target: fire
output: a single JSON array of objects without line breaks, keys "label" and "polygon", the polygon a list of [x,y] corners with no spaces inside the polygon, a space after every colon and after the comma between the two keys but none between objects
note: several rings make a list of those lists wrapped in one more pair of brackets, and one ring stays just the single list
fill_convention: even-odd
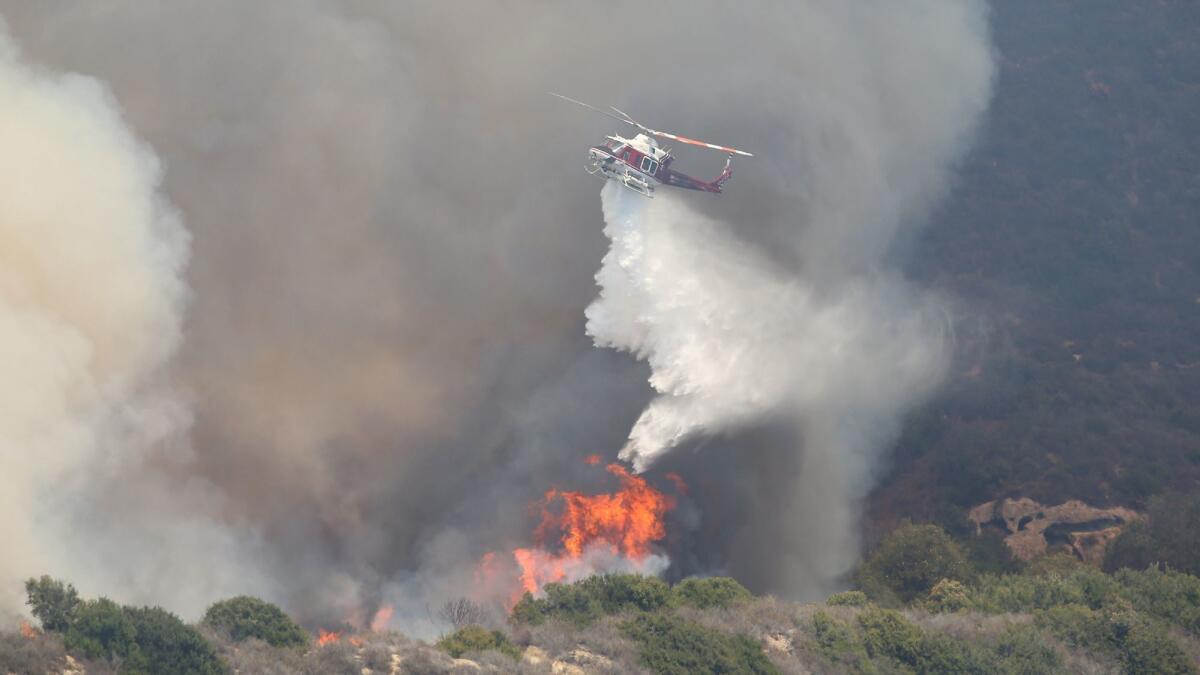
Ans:
[{"label": "fire", "polygon": [[318,632],[317,645],[322,646],[339,642],[342,636],[342,631],[328,631],[320,628]]},{"label": "fire", "polygon": [[370,625],[371,632],[383,632],[387,630],[395,610],[392,605],[383,605],[375,614]]},{"label": "fire", "polygon": [[27,620],[21,620],[20,625],[20,631],[23,637],[27,639],[34,639],[40,632],[32,626]]},{"label": "fire", "polygon": [[[644,478],[632,474],[620,464],[611,463],[605,469],[620,480],[620,489],[613,493],[592,495],[552,488],[533,507],[540,512],[540,523],[534,532],[535,547],[513,549],[512,558],[516,564],[519,584],[508,601],[513,605],[525,591],[536,594],[547,583],[563,581],[570,577],[578,578],[591,570],[585,556],[597,551],[635,563],[641,562],[651,554],[653,545],[666,537],[664,516],[676,506],[675,499],[654,488]],[[489,552],[482,557],[476,572],[477,582],[496,577],[496,554]],[[672,480],[678,492],[685,493],[686,487],[677,475]],[[600,457],[593,455],[584,459],[587,464],[597,464]]]},{"label": "fire", "polygon": [[601,463],[602,459],[600,455],[596,454],[592,454],[585,457],[584,462],[589,465],[597,465]]}]

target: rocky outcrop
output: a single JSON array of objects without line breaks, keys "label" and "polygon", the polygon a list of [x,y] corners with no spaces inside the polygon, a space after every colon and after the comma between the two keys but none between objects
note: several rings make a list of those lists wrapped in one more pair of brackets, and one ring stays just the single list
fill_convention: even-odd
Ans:
[{"label": "rocky outcrop", "polygon": [[1063,550],[1088,563],[1098,565],[1102,562],[1107,545],[1125,525],[1142,517],[1137,512],[1123,507],[1101,508],[1093,507],[1077,500],[1071,500],[1056,506],[1045,506],[1029,498],[993,500],[972,508],[968,513],[968,518],[975,523],[978,534],[985,528],[998,528],[1005,536],[1004,541],[1018,559],[1028,561],[1048,552]]}]

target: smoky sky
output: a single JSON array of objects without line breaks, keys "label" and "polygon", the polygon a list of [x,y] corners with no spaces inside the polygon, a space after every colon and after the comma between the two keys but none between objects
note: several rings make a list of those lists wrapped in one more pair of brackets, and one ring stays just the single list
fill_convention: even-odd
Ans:
[{"label": "smoky sky", "polygon": [[[307,617],[329,616],[378,599],[391,584],[438,585],[436,570],[470,566],[482,551],[517,543],[529,527],[526,504],[553,483],[586,489],[607,484],[579,460],[592,452],[614,458],[651,396],[648,367],[627,355],[595,348],[584,332],[584,310],[597,294],[594,276],[607,249],[598,181],[582,172],[586,147],[614,131],[613,122],[545,95],[551,90],[625,110],[650,126],[749,150],[756,158],[736,161],[725,195],[681,195],[692,210],[719,223],[774,271],[807,279],[816,297],[837,298],[849,279],[891,279],[884,262],[898,234],[919,225],[945,191],[991,95],[992,66],[984,3],[905,2],[549,3],[137,1],[24,3],[2,0],[0,14],[31,68],[88,75],[107,89],[122,121],[161,161],[161,192],[191,236],[180,341],[159,375],[171,405],[186,410],[169,436],[121,459],[104,448],[78,461],[76,475],[36,487],[42,500],[66,490],[70,499],[53,501],[56,546],[84,554],[49,571],[71,577],[76,565],[104,571],[84,575],[83,591],[161,604],[193,617],[219,595],[252,591]],[[728,490],[691,505],[689,550],[675,554],[696,572],[717,559],[758,590],[801,596],[825,587],[845,560],[823,566],[808,583],[806,524],[793,518],[806,441],[752,431],[727,434],[704,451],[669,457],[685,473],[717,446],[738,457]],[[683,148],[675,168],[707,179],[719,172],[723,157]],[[869,445],[886,449],[886,431]]]}]

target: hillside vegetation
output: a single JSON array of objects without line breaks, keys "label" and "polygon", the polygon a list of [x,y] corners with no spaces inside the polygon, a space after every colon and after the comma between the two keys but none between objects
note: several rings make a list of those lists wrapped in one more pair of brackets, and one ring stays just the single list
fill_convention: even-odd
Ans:
[{"label": "hillside vegetation", "polygon": [[[0,673],[275,673],[279,674],[360,673],[746,673],[1059,673],[1200,674],[1200,577],[1160,565],[1106,572],[1064,555],[1050,555],[1025,566],[1011,561],[1002,565],[934,525],[904,525],[884,538],[854,573],[853,588],[817,604],[797,604],[754,595],[730,578],[689,579],[672,586],[656,578],[633,575],[597,575],[569,584],[548,584],[542,598],[526,594],[500,624],[451,626],[433,646],[395,633],[363,633],[320,645],[275,605],[245,596],[214,602],[199,625],[189,626],[163,609],[125,607],[106,599],[81,599],[70,585],[47,577],[27,582],[30,611],[42,629],[0,634]],[[1157,545],[1151,520],[1146,531],[1132,535],[1152,550]],[[482,611],[462,615],[476,618],[493,616]],[[1200,530],[1200,521],[1182,523]]]}]

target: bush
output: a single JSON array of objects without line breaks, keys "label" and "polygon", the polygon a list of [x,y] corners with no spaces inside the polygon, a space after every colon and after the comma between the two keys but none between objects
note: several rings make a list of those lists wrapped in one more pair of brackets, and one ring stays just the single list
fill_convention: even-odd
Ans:
[{"label": "bush", "polygon": [[136,632],[123,608],[107,598],[101,598],[84,602],[77,607],[74,613],[74,618],[66,634],[65,645],[68,651],[80,653],[88,658],[97,659],[111,659],[124,656],[131,652],[136,639]]},{"label": "bush", "polygon": [[676,603],[703,609],[712,608],[727,608],[733,605],[751,600],[753,596],[747,589],[734,579],[727,577],[713,577],[701,579],[686,579],[672,588],[672,597]]},{"label": "bush", "polygon": [[1129,524],[1110,545],[1106,554],[1105,569],[1111,571],[1125,567],[1136,569],[1144,569],[1154,563],[1161,563],[1172,569],[1200,576],[1200,491],[1189,493],[1174,493],[1152,498],[1149,503],[1147,521]]},{"label": "bush", "polygon": [[774,665],[766,658],[760,645],[744,635],[736,635],[708,628],[674,615],[657,613],[640,615],[621,624],[622,633],[639,644],[641,662],[656,673],[671,675],[684,675],[706,673],[717,673],[734,675],[773,674],[778,672]]},{"label": "bush", "polygon": [[1120,586],[1123,597],[1127,598],[1134,608],[1196,634],[1200,635],[1200,578],[1187,574],[1151,568],[1145,571],[1121,570],[1112,575]]},{"label": "bush", "polygon": [[1066,605],[1035,614],[1037,624],[1072,645],[1118,656],[1125,668],[1125,672],[1133,674],[1169,673],[1192,674],[1197,672],[1195,665],[1164,627],[1129,611],[1103,612],[1076,605]]},{"label": "bush", "polygon": [[66,632],[74,612],[80,601],[76,589],[71,585],[55,580],[48,576],[43,576],[39,579],[29,578],[25,584],[27,596],[26,604],[30,606],[32,615],[39,620],[44,630],[54,632]]},{"label": "bush", "polygon": [[496,630],[490,631],[480,626],[467,626],[438,641],[435,646],[455,658],[459,658],[468,653],[494,650],[502,653],[516,660],[520,659],[522,653],[520,648],[511,642],[505,634]]},{"label": "bush", "polygon": [[979,649],[941,634],[927,635],[918,627],[893,610],[871,608],[860,613],[858,619],[863,635],[863,642],[869,656],[893,659],[922,673],[972,673],[995,672],[997,665],[991,655]]},{"label": "bush", "polygon": [[855,590],[851,590],[833,594],[826,599],[826,604],[830,606],[839,606],[862,607],[868,605],[868,599],[865,593]]},{"label": "bush", "polygon": [[126,673],[167,674],[185,673],[203,675],[224,674],[227,670],[212,647],[196,630],[161,608],[140,608],[122,607],[106,598],[80,604],[67,633],[66,648],[92,658],[101,658],[121,663],[121,670]]},{"label": "bush", "polygon": [[905,525],[890,533],[860,566],[855,575],[856,584],[871,597],[882,604],[893,605],[899,602],[906,604],[929,592],[936,583],[943,579],[965,582],[972,578],[971,568],[957,543],[936,525]]},{"label": "bush", "polygon": [[970,603],[967,588],[960,582],[948,579],[941,579],[930,591],[924,603],[926,609],[933,613],[947,613],[960,611],[969,607]]},{"label": "bush", "polygon": [[65,653],[60,635],[48,633],[29,638],[15,632],[0,634],[0,673],[55,673],[61,671]]},{"label": "bush", "polygon": [[914,667],[918,663],[924,636],[921,629],[893,610],[870,608],[858,614],[858,620],[863,636],[863,642],[868,654],[874,657],[887,656]]},{"label": "bush", "polygon": [[249,638],[257,638],[273,646],[280,647],[302,646],[309,642],[309,635],[277,606],[257,598],[246,596],[239,596],[215,603],[209,607],[204,616],[202,623],[228,634],[232,640],[239,642]]},{"label": "bush", "polygon": [[1057,652],[1046,643],[1036,628],[1030,625],[1011,626],[1001,635],[997,648],[1001,668],[1008,673],[1019,673],[1023,675],[1051,675],[1062,671],[1061,660]]},{"label": "bush", "polygon": [[670,588],[657,578],[628,574],[607,574],[592,576],[571,584],[547,584],[545,588],[546,595],[545,599],[536,599],[527,593],[512,610],[512,619],[518,623],[536,625],[551,617],[561,618],[578,626],[583,626],[606,614],[613,614],[628,610],[643,611],[652,611],[666,606],[671,598]]}]

